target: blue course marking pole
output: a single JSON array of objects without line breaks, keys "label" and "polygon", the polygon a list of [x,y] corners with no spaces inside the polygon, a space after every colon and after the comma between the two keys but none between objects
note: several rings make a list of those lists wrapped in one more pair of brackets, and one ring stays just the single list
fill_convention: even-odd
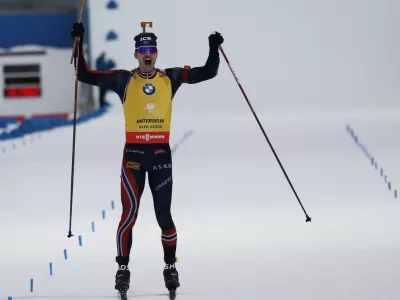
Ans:
[{"label": "blue course marking pole", "polygon": [[53,265],[51,261],[49,265],[50,272],[50,276],[54,275],[53,274]]},{"label": "blue course marking pole", "polygon": [[80,235],[78,236],[79,244],[82,248],[82,236]]},{"label": "blue course marking pole", "polygon": [[105,213],[106,213],[104,209],[102,212],[102,218],[105,219]]},{"label": "blue course marking pole", "polygon": [[67,254],[67,250],[65,248],[64,251],[64,257],[66,261],[68,258]]},{"label": "blue course marking pole", "polygon": [[111,207],[114,211],[115,206],[114,203],[114,201],[111,201]]},{"label": "blue course marking pole", "polygon": [[30,292],[33,292],[33,279],[30,279]]},{"label": "blue course marking pole", "polygon": [[390,182],[386,173],[385,175],[384,169],[380,166],[378,170],[378,163],[375,157],[370,154],[367,147],[363,144],[350,126],[351,125],[346,125],[346,129],[349,133],[355,142],[367,156],[371,164],[375,169],[380,171],[380,176],[383,177],[384,181],[387,186],[389,191],[394,191],[394,196],[397,200],[398,196],[398,190],[393,187],[391,181]]},{"label": "blue course marking pole", "polygon": [[95,232],[95,224],[93,220],[92,223],[92,232]]}]

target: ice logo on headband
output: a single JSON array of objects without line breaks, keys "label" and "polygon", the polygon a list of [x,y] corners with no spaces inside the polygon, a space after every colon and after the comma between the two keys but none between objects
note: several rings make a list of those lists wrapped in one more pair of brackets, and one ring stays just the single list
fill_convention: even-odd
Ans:
[{"label": "ice logo on headband", "polygon": [[152,40],[151,37],[142,37],[141,36],[140,41],[151,41]]}]

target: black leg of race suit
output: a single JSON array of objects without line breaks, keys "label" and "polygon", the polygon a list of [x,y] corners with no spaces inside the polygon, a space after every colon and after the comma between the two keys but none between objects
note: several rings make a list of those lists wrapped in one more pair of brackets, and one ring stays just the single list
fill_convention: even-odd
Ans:
[{"label": "black leg of race suit", "polygon": [[171,210],[172,188],[173,184],[172,179],[172,164],[171,151],[169,147],[163,146],[163,153],[154,155],[153,162],[148,171],[149,173],[149,183],[153,197],[154,207],[157,221],[161,230],[161,241],[164,251],[164,263],[171,264],[175,263],[175,259],[177,243],[177,233],[171,214]]}]

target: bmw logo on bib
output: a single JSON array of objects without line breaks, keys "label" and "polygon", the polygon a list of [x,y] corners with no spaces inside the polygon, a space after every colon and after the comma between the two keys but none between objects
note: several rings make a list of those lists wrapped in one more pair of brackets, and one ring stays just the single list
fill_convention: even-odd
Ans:
[{"label": "bmw logo on bib", "polygon": [[143,92],[148,95],[151,95],[155,93],[155,87],[150,83],[146,83],[143,87]]}]

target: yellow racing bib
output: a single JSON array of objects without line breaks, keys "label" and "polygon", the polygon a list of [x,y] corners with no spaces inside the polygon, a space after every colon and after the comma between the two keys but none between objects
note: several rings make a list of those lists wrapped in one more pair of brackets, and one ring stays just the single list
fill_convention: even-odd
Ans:
[{"label": "yellow racing bib", "polygon": [[171,82],[164,72],[157,70],[155,77],[148,79],[139,76],[135,71],[130,78],[126,88],[123,107],[125,120],[126,143],[168,143],[170,136],[170,128],[172,109],[172,93]]}]

